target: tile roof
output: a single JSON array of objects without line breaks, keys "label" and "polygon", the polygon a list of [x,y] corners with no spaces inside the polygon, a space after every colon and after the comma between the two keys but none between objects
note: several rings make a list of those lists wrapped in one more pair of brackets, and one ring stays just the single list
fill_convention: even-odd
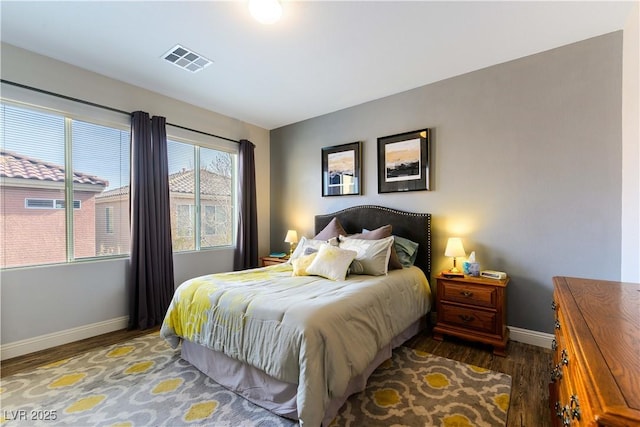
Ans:
[{"label": "tile roof", "polygon": [[[0,177],[28,179],[43,181],[64,182],[65,176],[65,171],[64,167],[12,152],[2,149],[0,152]],[[95,185],[108,186],[108,181],[96,176],[74,171],[73,176],[73,182],[80,184],[90,184]]]},{"label": "tile roof", "polygon": [[[200,180],[201,195],[231,196],[231,191],[230,178],[210,171],[206,169],[201,169]],[[169,175],[169,182],[170,192],[175,193],[193,194],[194,182],[194,170],[183,170]],[[117,196],[129,193],[129,185],[106,191],[100,194],[97,198],[104,198],[112,196]]]},{"label": "tile roof", "polygon": [[[206,195],[231,196],[231,191],[230,178],[210,171],[206,169],[201,169],[200,174],[200,194]],[[169,184],[171,192],[186,193],[193,193],[194,185],[194,170],[183,170],[169,176]]]}]

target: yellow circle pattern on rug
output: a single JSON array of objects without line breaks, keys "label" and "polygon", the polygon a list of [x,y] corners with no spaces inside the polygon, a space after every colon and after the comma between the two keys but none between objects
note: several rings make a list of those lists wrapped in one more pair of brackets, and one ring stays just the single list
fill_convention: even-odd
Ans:
[{"label": "yellow circle pattern on rug", "polygon": [[74,385],[86,377],[88,375],[85,373],[71,373],[73,374],[68,374],[61,377],[55,380],[49,384],[48,389],[52,389],[64,387],[68,387]]},{"label": "yellow circle pattern on rug", "polygon": [[374,399],[376,404],[381,407],[388,407],[397,405],[400,402],[401,398],[400,394],[394,389],[382,389],[374,391]]},{"label": "yellow circle pattern on rug", "polygon": [[192,405],[188,410],[184,417],[184,421],[190,422],[199,420],[203,420],[210,417],[214,412],[220,403],[216,401],[205,401]]},{"label": "yellow circle pattern on rug", "polygon": [[506,413],[508,409],[510,401],[510,395],[508,394],[499,394],[494,397],[494,401],[496,405]]},{"label": "yellow circle pattern on rug", "polygon": [[92,409],[103,401],[106,397],[106,395],[96,395],[83,398],[75,402],[64,410],[65,413],[71,413],[82,412],[87,411]]},{"label": "yellow circle pattern on rug", "polygon": [[426,383],[433,388],[439,389],[449,387],[450,383],[447,377],[440,373],[435,373],[433,374],[429,374],[423,377]]},{"label": "yellow circle pattern on rug", "polygon": [[445,417],[443,421],[445,427],[472,427],[474,426],[467,417],[462,415],[456,414],[454,415]]},{"label": "yellow circle pattern on rug", "polygon": [[154,363],[153,361],[142,361],[144,362],[139,362],[126,369],[124,372],[126,374],[139,374],[144,373],[153,367]]},{"label": "yellow circle pattern on rug", "polygon": [[111,351],[106,354],[106,357],[112,358],[116,358],[125,356],[135,350],[135,347],[131,346],[122,346],[124,347],[119,347]]},{"label": "yellow circle pattern on rug", "polygon": [[163,380],[152,389],[151,394],[159,394],[168,393],[173,391],[180,387],[184,381],[183,379],[179,378],[170,378],[172,379]]}]

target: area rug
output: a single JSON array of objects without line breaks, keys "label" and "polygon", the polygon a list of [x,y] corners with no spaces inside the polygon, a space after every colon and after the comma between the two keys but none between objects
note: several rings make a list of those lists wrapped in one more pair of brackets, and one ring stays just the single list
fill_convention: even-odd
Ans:
[{"label": "area rug", "polygon": [[[0,384],[1,424],[7,426],[55,425],[128,427],[139,426],[202,426],[229,427],[234,426],[261,427],[296,426],[295,422],[277,416],[251,403],[218,385],[179,357],[179,350],[172,349],[155,333],[8,377],[2,379]],[[505,426],[512,379],[507,375],[468,365],[404,347],[400,347],[393,352],[393,357],[381,365],[370,377],[366,390],[350,397],[330,426]]]}]

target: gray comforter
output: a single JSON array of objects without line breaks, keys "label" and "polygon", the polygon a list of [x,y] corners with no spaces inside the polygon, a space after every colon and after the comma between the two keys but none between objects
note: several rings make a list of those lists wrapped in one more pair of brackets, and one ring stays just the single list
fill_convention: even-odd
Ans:
[{"label": "gray comforter", "polygon": [[390,271],[386,276],[351,275],[344,281],[332,281],[315,276],[291,277],[291,265],[282,264],[239,272],[215,274],[195,278],[185,282],[177,288],[161,329],[161,334],[174,348],[184,338],[256,367],[277,379],[298,385],[297,403],[300,425],[319,427],[330,399],[344,395],[350,378],[361,373],[373,360],[375,355],[397,335],[430,310],[430,289],[425,275],[416,267]]}]

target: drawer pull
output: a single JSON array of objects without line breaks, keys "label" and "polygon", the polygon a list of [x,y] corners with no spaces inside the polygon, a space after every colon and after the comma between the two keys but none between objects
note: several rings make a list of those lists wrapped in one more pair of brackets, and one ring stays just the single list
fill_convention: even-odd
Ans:
[{"label": "drawer pull", "polygon": [[581,414],[580,411],[580,407],[577,395],[573,394],[570,398],[571,416],[572,419],[577,419],[579,422]]},{"label": "drawer pull", "polygon": [[466,323],[470,322],[474,320],[474,318],[473,316],[465,315],[459,315],[459,317],[462,321]]},{"label": "drawer pull", "polygon": [[562,425],[565,426],[570,426],[571,422],[570,412],[570,408],[569,405],[565,405],[562,410]]},{"label": "drawer pull", "polygon": [[554,324],[555,328],[556,329],[560,329],[560,324],[559,320],[556,319]]},{"label": "drawer pull", "polygon": [[555,402],[554,409],[555,409],[557,418],[562,418],[563,413],[563,409],[561,403],[558,401]]},{"label": "drawer pull", "polygon": [[460,292],[461,295],[467,298],[469,298],[473,296],[473,292],[472,292],[465,290]]},{"label": "drawer pull", "polygon": [[556,300],[552,300],[551,307],[553,311],[556,311],[557,309],[557,305],[555,301]]},{"label": "drawer pull", "polygon": [[569,361],[568,356],[568,352],[565,350],[567,349],[563,349],[560,356],[561,360],[561,363],[564,365],[568,365]]},{"label": "drawer pull", "polygon": [[555,338],[552,340],[551,347],[553,351],[557,350],[558,347],[556,339]]},{"label": "drawer pull", "polygon": [[558,364],[552,369],[551,374],[551,380],[552,382],[556,382],[557,380],[561,380],[563,376],[561,364]]}]

